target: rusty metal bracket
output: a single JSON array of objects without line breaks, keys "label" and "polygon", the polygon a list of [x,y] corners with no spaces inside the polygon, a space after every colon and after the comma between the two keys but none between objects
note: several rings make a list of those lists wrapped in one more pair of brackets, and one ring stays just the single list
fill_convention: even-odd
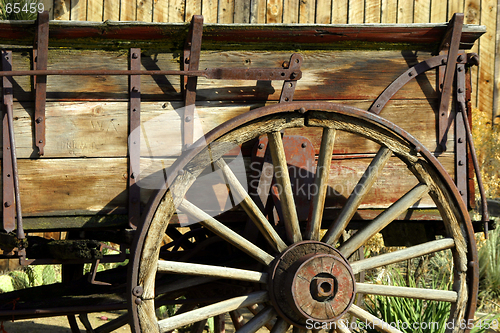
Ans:
[{"label": "rusty metal bracket", "polygon": [[[129,166],[128,189],[128,209],[129,227],[134,228],[138,226],[140,215],[140,188],[137,182],[139,178],[140,168],[140,114],[141,108],[140,75],[129,75],[129,139],[128,146]],[[130,70],[141,70],[141,50],[138,48],[130,48],[130,61],[129,66]]]},{"label": "rusty metal bracket", "polygon": [[[35,138],[35,144],[38,148],[38,155],[44,155],[45,137],[45,115],[46,93],[46,89],[47,75],[36,75],[33,80],[34,84],[35,100],[34,126]],[[47,70],[48,56],[49,20],[49,16],[47,11],[38,14],[36,25],[37,25],[34,44],[33,55],[33,68],[36,70]]]},{"label": "rusty metal bracket", "polygon": [[438,119],[438,143],[443,152],[447,150],[446,143],[448,130],[450,126],[449,117],[450,112],[449,109],[453,86],[454,77],[457,63],[466,59],[460,59],[458,54],[460,45],[464,15],[461,13],[456,13],[449,23],[448,29],[442,42],[439,50],[443,50],[447,53],[446,66],[442,88]]},{"label": "rusty metal bracket", "polygon": [[[7,110],[7,105],[12,105],[12,88],[11,77],[4,76],[2,80],[3,82],[3,90],[2,90],[4,110],[3,111],[3,149],[2,170],[3,192],[3,228],[6,232],[10,232],[14,230],[16,226],[15,217],[15,209],[13,168],[11,154],[9,124]],[[12,52],[10,51],[2,51],[2,70],[6,71],[11,70],[12,64],[11,66]]]},{"label": "rusty metal bracket", "polygon": [[[197,77],[195,76],[184,76],[181,81],[183,85],[184,100],[185,104],[184,113],[182,120],[183,150],[187,149],[194,141],[194,114],[196,97]],[[195,15],[192,19],[188,36],[184,48],[182,67],[183,71],[198,71],[201,49],[201,44],[203,28],[203,16]]]},{"label": "rusty metal bracket", "polygon": [[462,64],[458,64],[456,70],[456,101],[457,105],[456,110],[457,113],[455,119],[455,182],[460,194],[466,205],[468,201],[467,180],[467,143],[466,132],[463,118],[459,116],[459,112],[466,112],[465,108],[462,110],[465,105],[466,98],[465,97],[466,92],[465,79],[465,66]]},{"label": "rusty metal bracket", "polygon": [[280,97],[280,103],[285,102],[289,102],[293,100],[295,90],[297,81],[296,81],[300,71],[300,67],[303,61],[303,57],[299,54],[292,54],[289,63],[284,68],[292,72],[286,77],[290,78],[284,81]]}]

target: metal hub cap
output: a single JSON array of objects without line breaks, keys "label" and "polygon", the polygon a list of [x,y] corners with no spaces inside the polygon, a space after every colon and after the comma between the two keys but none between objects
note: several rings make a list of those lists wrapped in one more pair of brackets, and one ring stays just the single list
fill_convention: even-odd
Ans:
[{"label": "metal hub cap", "polygon": [[271,299],[278,312],[294,326],[305,327],[308,320],[323,322],[331,322],[339,319],[348,309],[354,300],[355,290],[355,282],[353,274],[347,261],[336,249],[323,243],[312,241],[306,241],[292,245],[277,259],[272,269],[269,282]]}]

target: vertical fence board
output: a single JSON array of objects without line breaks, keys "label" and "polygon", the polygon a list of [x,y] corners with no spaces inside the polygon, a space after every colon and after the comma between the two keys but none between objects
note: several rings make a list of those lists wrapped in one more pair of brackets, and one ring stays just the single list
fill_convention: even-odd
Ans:
[{"label": "vertical fence board", "polygon": [[168,22],[176,23],[180,22],[184,22],[185,4],[183,0],[169,0],[168,13]]},{"label": "vertical fence board", "polygon": [[442,0],[431,0],[431,23],[439,23],[446,22],[447,20],[447,3]]},{"label": "vertical fence board", "polygon": [[322,24],[329,24],[331,23],[331,19],[332,3],[330,0],[317,0],[316,7],[316,14],[315,23]]},{"label": "vertical fence board", "polygon": [[54,5],[54,1],[52,0],[43,0],[39,1],[43,4],[43,10],[49,12],[49,20],[53,20],[54,18],[54,13],[53,9]]},{"label": "vertical fence board", "polygon": [[218,23],[233,23],[234,17],[234,0],[219,0],[219,2]]},{"label": "vertical fence board", "polygon": [[250,2],[247,0],[235,0],[234,19],[234,23],[250,23]]},{"label": "vertical fence board", "polygon": [[492,112],[493,106],[493,95],[495,66],[496,34],[497,0],[482,0],[481,5],[481,24],[487,26],[487,32],[481,38],[480,53],[479,82],[478,84],[480,93],[480,97],[478,101],[478,106],[481,111],[486,112]]},{"label": "vertical fence board", "polygon": [[306,24],[314,23],[315,17],[315,0],[302,0],[300,1],[299,12],[299,23]]},{"label": "vertical fence board", "polygon": [[[464,21],[465,24],[480,24],[480,6],[481,0],[465,0],[464,13],[465,14]],[[478,67],[474,66],[475,67],[471,67],[471,79],[473,90],[472,89],[471,102],[473,107],[478,107]],[[474,46],[471,51],[479,54],[479,50],[480,40],[474,44]]]},{"label": "vertical fence board", "polygon": [[365,0],[365,23],[380,23],[381,21],[381,1],[379,0]]},{"label": "vertical fence board", "polygon": [[338,1],[333,1],[332,6],[332,12],[331,16],[333,25],[334,24],[346,24],[348,21],[348,0],[336,0]]},{"label": "vertical fence board", "polygon": [[283,5],[283,23],[285,23],[294,24],[299,23],[299,0],[284,0]]},{"label": "vertical fence board", "polygon": [[103,0],[89,0],[87,6],[87,20],[90,21],[94,21],[98,22],[103,20]]},{"label": "vertical fence board", "polygon": [[382,0],[381,9],[381,23],[396,23],[397,19],[397,0]]},{"label": "vertical fence board", "polygon": [[363,1],[355,0],[349,0],[348,15],[348,23],[352,24],[355,23],[363,23],[364,21],[364,3]]},{"label": "vertical fence board", "polygon": [[202,14],[201,7],[201,2],[198,0],[186,0],[185,5],[185,21],[190,21],[193,15],[200,15]]},{"label": "vertical fence board", "polygon": [[53,11],[54,15],[54,19],[59,20],[70,20],[70,16],[71,0],[55,0],[54,3]]},{"label": "vertical fence board", "polygon": [[[120,20],[123,21],[135,21],[136,19],[136,1],[134,0],[121,0],[120,9]],[[89,0],[89,2],[92,1],[96,1],[94,0]]]},{"label": "vertical fence board", "polygon": [[204,0],[202,3],[202,14],[204,18],[204,22],[209,23],[217,23],[218,11],[218,1],[216,0]]},{"label": "vertical fence board", "polygon": [[452,18],[455,13],[463,13],[464,11],[464,1],[462,0],[449,0],[448,3],[448,12],[447,16],[449,21]]},{"label": "vertical fence board", "polygon": [[407,24],[412,23],[413,23],[413,0],[399,0],[398,5],[397,19],[397,23]]},{"label": "vertical fence board", "polygon": [[496,46],[495,49],[495,60],[494,65],[495,63],[494,76],[495,80],[494,84],[493,103],[492,107],[493,109],[492,116],[495,125],[500,125],[500,103],[499,99],[500,95],[500,31],[500,27],[498,23],[500,20],[500,11],[497,6],[497,16],[496,21],[497,27],[495,37]]},{"label": "vertical fence board", "polygon": [[153,22],[168,22],[168,0],[153,0]]},{"label": "vertical fence board", "polygon": [[103,20],[105,21],[107,20],[118,21],[120,18],[120,0],[104,0]]},{"label": "vertical fence board", "polygon": [[431,1],[429,0],[415,0],[414,7],[414,23],[429,23],[430,21],[430,9]]},{"label": "vertical fence board", "polygon": [[140,0],[138,1],[137,2],[137,21],[146,22],[152,22],[153,16],[152,10],[153,8],[152,0]]},{"label": "vertical fence board", "polygon": [[80,21],[84,21],[87,20],[87,1],[77,0],[71,0],[71,7],[70,20]]},{"label": "vertical fence board", "polygon": [[282,1],[278,0],[268,0],[267,3],[267,22],[265,23],[282,23]]}]

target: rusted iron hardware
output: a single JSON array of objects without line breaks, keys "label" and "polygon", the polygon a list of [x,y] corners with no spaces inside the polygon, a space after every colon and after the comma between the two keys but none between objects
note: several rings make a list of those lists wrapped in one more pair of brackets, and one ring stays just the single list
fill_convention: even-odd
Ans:
[{"label": "rusted iron hardware", "polygon": [[[37,75],[33,78],[35,97],[34,130],[35,134],[35,144],[38,148],[38,155],[44,155],[45,137],[45,113],[47,75]],[[49,22],[49,16],[47,11],[38,14],[37,24],[33,52],[33,68],[37,70],[47,70],[48,54]]]},{"label": "rusted iron hardware", "polygon": [[[458,116],[455,119],[455,182],[463,200],[466,205],[468,201],[467,180],[467,141],[464,122],[462,117]],[[462,64],[458,64],[456,68],[456,102],[457,106],[456,111],[457,113],[466,112],[465,107],[462,111],[462,106],[465,106],[465,66]]]},{"label": "rusted iron hardware", "polygon": [[[194,141],[194,116],[196,96],[197,78],[196,76],[184,76],[181,81],[183,85],[181,88],[184,95],[184,112],[182,120],[183,150],[187,149]],[[188,36],[185,43],[182,62],[181,64],[184,71],[197,71],[199,67],[199,63],[201,50],[201,43],[203,28],[203,17],[199,15],[195,15],[192,19]]]},{"label": "rusted iron hardware", "polygon": [[[17,220],[17,239],[25,239],[22,221],[21,204],[20,198],[19,183],[17,163],[16,149],[13,124],[13,93],[12,78],[8,77],[3,77],[3,90],[4,114],[4,123],[3,132],[4,144],[8,142],[7,152],[8,153],[3,156],[10,155],[9,165],[7,167],[5,159],[3,165],[10,173],[3,173],[3,180],[8,182],[4,184],[4,193],[8,191],[8,196],[4,198],[4,209],[13,206],[12,197],[12,192],[14,195]],[[9,71],[12,69],[12,51],[2,51],[2,69]],[[14,226],[13,213],[9,211],[8,216],[11,220],[4,220],[4,228],[9,229],[12,231]],[[7,150],[4,146],[4,153]],[[24,251],[20,248],[20,252]],[[5,140],[8,137],[8,141]],[[5,226],[7,223],[7,228]]]},{"label": "rusted iron hardware", "polygon": [[[138,225],[140,216],[140,188],[137,182],[139,178],[140,168],[140,114],[141,108],[140,75],[130,75],[129,80],[129,137],[128,148],[129,166],[128,189],[129,208],[128,209],[129,227],[134,228]],[[130,70],[140,70],[141,66],[141,50],[133,47],[130,51]]]}]

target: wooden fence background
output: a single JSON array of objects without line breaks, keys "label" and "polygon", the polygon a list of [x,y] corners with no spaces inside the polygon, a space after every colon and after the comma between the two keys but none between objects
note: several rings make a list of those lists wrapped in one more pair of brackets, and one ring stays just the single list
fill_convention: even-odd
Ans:
[{"label": "wooden fence background", "polygon": [[436,23],[447,22],[455,12],[465,12],[465,23],[485,25],[488,33],[483,35],[473,51],[479,53],[481,64],[473,73],[476,89],[473,93],[473,105],[483,112],[491,112],[494,119],[500,122],[500,107],[498,99],[500,87],[500,36],[497,32],[497,23],[500,19],[499,5],[496,0],[42,0],[52,19],[58,20],[99,21],[111,20],[118,21],[169,22],[188,22],[193,14],[203,14],[205,23],[291,23],[310,24],[314,23],[329,24],[374,23]]}]

